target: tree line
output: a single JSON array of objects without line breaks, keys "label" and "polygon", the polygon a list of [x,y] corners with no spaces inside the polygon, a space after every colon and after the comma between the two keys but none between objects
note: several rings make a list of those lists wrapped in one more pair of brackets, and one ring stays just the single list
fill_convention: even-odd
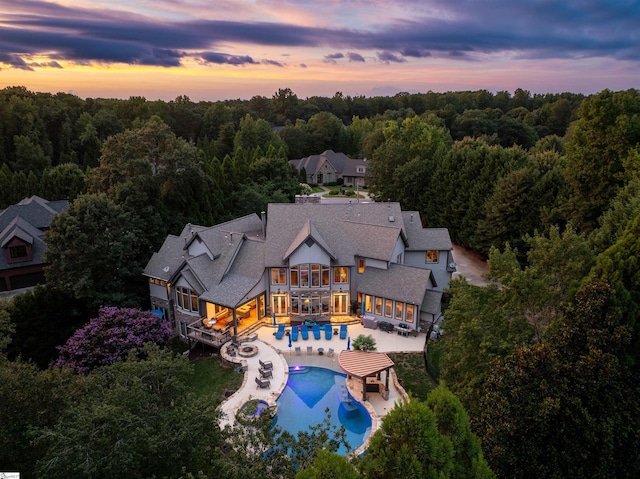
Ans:
[{"label": "tree line", "polygon": [[[489,466],[501,477],[593,477],[635,477],[637,456],[619,451],[638,451],[638,351],[640,220],[640,97],[637,90],[590,95],[530,95],[527,91],[406,94],[383,98],[299,98],[287,88],[269,98],[197,104],[182,96],[171,102],[147,102],[143,97],[126,100],[80,99],[72,95],[33,94],[20,87],[1,90],[0,208],[35,193],[52,200],[70,198],[70,209],[55,217],[47,236],[47,286],[20,296],[0,310],[9,319],[1,328],[16,340],[6,343],[6,367],[37,371],[17,358],[34,361],[44,372],[41,381],[52,381],[49,366],[61,345],[102,306],[145,307],[149,288],[140,272],[168,233],[178,233],[186,223],[210,224],[264,209],[270,201],[288,202],[300,191],[299,177],[287,160],[332,149],[368,159],[367,183],[376,199],[400,201],[404,209],[420,211],[428,226],[448,227],[454,241],[487,256],[495,287],[476,288],[459,279],[451,283],[445,315],[441,376],[469,413],[471,430],[481,438]],[[400,475],[427,476],[435,471],[405,451],[411,470],[385,456],[386,464]],[[6,376],[14,382],[19,374],[9,369]],[[374,469],[358,471],[374,477]],[[61,409],[47,420],[58,420]]]}]

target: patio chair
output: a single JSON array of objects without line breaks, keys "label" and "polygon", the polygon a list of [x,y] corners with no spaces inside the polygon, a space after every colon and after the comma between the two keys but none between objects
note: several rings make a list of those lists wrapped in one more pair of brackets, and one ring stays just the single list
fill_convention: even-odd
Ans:
[{"label": "patio chair", "polygon": [[318,340],[321,339],[320,330],[320,328],[318,324],[314,324],[312,328],[314,336],[314,338]]},{"label": "patio chair", "polygon": [[340,331],[339,335],[340,339],[346,339],[347,335],[347,326],[346,324],[342,324],[340,327]]},{"label": "patio chair", "polygon": [[300,356],[301,354],[301,348],[298,346],[295,347],[295,352],[296,356]]},{"label": "patio chair", "polygon": [[307,355],[312,355],[313,353],[313,348],[312,346],[308,346],[307,349]]},{"label": "patio chair", "polygon": [[294,326],[291,329],[291,340],[293,341],[297,341],[299,336],[299,332],[298,327]]},{"label": "patio chair", "polygon": [[332,357],[334,354],[334,350],[333,348],[329,348],[327,352],[327,356]]},{"label": "patio chair", "polygon": [[304,323],[301,327],[301,335],[303,340],[308,340],[309,336],[308,334],[309,330],[307,325],[305,324]]},{"label": "patio chair", "polygon": [[330,324],[326,324],[324,330],[325,328],[325,339],[330,340],[332,339],[332,329]]},{"label": "patio chair", "polygon": [[275,335],[275,338],[278,339],[282,339],[283,336],[285,332],[285,326],[282,324],[280,324]]},{"label": "patio chair", "polygon": [[273,376],[272,369],[264,369],[260,368],[259,371],[261,378],[261,379],[272,378]]},{"label": "patio chair", "polygon": [[270,387],[270,380],[266,379],[261,379],[256,377],[255,380],[256,383],[258,388],[266,388]]},{"label": "patio chair", "polygon": [[259,363],[262,369],[272,369],[273,367],[273,363],[270,361],[263,361],[259,359]]}]

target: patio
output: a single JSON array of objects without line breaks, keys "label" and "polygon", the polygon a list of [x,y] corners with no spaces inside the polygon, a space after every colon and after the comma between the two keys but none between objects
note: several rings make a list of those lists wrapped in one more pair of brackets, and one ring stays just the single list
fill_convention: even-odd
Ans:
[{"label": "patio", "polygon": [[[224,402],[220,406],[224,416],[221,426],[233,423],[237,411],[250,399],[260,399],[273,406],[286,385],[290,366],[316,366],[346,372],[340,367],[338,359],[341,351],[347,350],[349,339],[340,339],[337,335],[328,340],[323,333],[318,340],[311,334],[307,340],[303,340],[301,336],[289,346],[289,337],[285,336],[278,340],[274,335],[276,328],[272,324],[264,324],[255,331],[257,339],[241,343],[257,346],[258,351],[255,356],[244,358],[229,355],[225,347],[220,350],[224,360],[241,365],[245,371],[243,383],[239,390]],[[416,337],[400,335],[379,330],[366,329],[360,323],[347,325],[347,336],[352,342],[359,334],[370,335],[375,339],[378,352],[418,352],[423,350],[426,337],[422,334]],[[385,399],[382,394],[369,392],[364,405],[372,416],[372,434],[380,425],[381,418],[391,410],[397,402],[408,396],[398,383],[395,373],[391,370],[389,385]],[[269,388],[258,388],[254,379],[259,377],[260,362],[271,361],[273,365]],[[352,396],[361,401],[363,393],[361,379],[351,379],[346,382]],[[326,354],[331,349],[335,351],[333,355]],[[325,354],[317,354],[320,348]]]}]

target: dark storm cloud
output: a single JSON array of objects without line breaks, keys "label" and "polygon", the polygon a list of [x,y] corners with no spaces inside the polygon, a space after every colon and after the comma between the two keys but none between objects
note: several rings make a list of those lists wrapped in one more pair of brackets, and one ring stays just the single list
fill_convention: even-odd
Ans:
[{"label": "dark storm cloud", "polygon": [[237,66],[251,64],[256,64],[257,62],[253,60],[250,56],[235,56],[222,53],[207,52],[201,54],[201,58],[207,63],[220,64],[227,64]]},{"label": "dark storm cloud", "polygon": [[383,52],[379,52],[377,53],[378,59],[382,62],[387,64],[392,63],[401,63],[406,61],[403,57],[399,56],[387,51]]},{"label": "dark storm cloud", "polygon": [[344,58],[344,54],[339,52],[337,53],[329,54],[325,56],[323,61],[326,63],[337,64],[336,60]]},{"label": "dark storm cloud", "polygon": [[[476,57],[481,54],[508,53],[520,58],[570,58],[603,57],[635,61],[640,60],[640,37],[637,33],[640,22],[640,2],[619,0],[573,0],[540,2],[503,0],[448,0],[372,2],[372,7],[382,12],[398,6],[394,11],[411,11],[411,19],[388,18],[385,23],[355,28],[318,28],[282,23],[200,20],[167,21],[140,15],[109,10],[68,7],[49,2],[0,0],[0,13],[0,20],[0,62],[15,68],[30,69],[28,56],[46,55],[53,61],[66,60],[84,64],[117,62],[172,67],[179,66],[185,57],[201,58],[207,62],[240,65],[263,63],[283,67],[281,63],[273,61],[255,61],[250,57],[211,53],[211,59],[194,52],[213,51],[230,44],[251,46],[356,49],[360,51],[377,51],[379,60],[387,64],[431,56],[459,59]],[[348,61],[365,61],[359,53],[347,53]],[[326,56],[325,61],[333,62],[342,57]],[[437,18],[433,12],[443,12]]]}]

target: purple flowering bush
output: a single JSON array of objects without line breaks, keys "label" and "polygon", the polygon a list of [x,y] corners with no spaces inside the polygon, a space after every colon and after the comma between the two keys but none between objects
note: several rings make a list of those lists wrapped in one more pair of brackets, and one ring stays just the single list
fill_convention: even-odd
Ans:
[{"label": "purple flowering bush", "polygon": [[97,367],[111,365],[119,359],[126,357],[130,351],[141,351],[144,343],[153,343],[163,346],[167,345],[173,334],[170,323],[151,312],[133,308],[102,307],[99,311],[98,317],[92,319],[84,326],[76,331],[63,346],[58,346],[59,356],[55,364],[56,367],[71,367],[80,373],[87,373]]}]

